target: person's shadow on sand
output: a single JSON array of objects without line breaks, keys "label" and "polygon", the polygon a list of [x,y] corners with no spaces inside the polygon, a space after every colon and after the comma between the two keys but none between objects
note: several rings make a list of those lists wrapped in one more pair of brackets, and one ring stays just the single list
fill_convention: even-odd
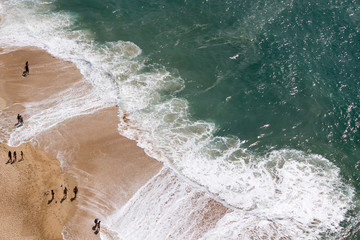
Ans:
[{"label": "person's shadow on sand", "polygon": [[60,201],[61,204],[63,201],[65,201],[66,197],[65,195]]}]

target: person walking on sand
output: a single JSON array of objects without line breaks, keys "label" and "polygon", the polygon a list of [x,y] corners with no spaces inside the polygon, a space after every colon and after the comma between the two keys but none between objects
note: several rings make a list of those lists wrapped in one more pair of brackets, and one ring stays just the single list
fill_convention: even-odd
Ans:
[{"label": "person walking on sand", "polygon": [[71,199],[72,201],[75,200],[78,192],[78,189],[76,185],[73,190],[74,194],[74,197]]},{"label": "person walking on sand", "polygon": [[12,154],[10,150],[8,153],[9,158],[8,162],[12,163]]},{"label": "person walking on sand", "polygon": [[23,77],[27,77],[25,76],[29,75],[29,68],[28,61],[26,61],[25,66],[25,71],[23,73]]},{"label": "person walking on sand", "polygon": [[28,61],[26,61],[25,68],[26,73],[29,74],[29,68]]},{"label": "person walking on sand", "polygon": [[48,201],[48,205],[49,204],[54,200],[54,196],[55,194],[53,188],[51,191],[52,198]]},{"label": "person walking on sand", "polygon": [[91,229],[95,231],[98,225],[98,221],[99,221],[97,217],[94,221],[95,225],[92,227],[93,228]]},{"label": "person walking on sand", "polygon": [[65,187],[64,190],[64,199],[68,198],[67,197],[67,187]]},{"label": "person walking on sand", "polygon": [[15,150],[13,154],[14,158],[14,162],[16,162],[17,154],[16,156],[16,152]]},{"label": "person walking on sand", "polygon": [[17,116],[18,124],[20,124],[21,116],[19,113]]},{"label": "person walking on sand", "polygon": [[21,151],[21,160],[23,160],[24,156],[23,151]]}]

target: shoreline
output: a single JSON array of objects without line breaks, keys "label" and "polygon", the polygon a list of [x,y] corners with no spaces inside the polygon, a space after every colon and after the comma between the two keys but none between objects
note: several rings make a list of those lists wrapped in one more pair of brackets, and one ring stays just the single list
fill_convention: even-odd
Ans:
[{"label": "shoreline", "polygon": [[[51,162],[58,174],[54,175],[27,174],[29,173],[20,171],[23,176],[35,182],[48,182],[50,177],[56,181],[64,181],[69,188],[68,195],[72,195],[72,189],[76,183],[79,189],[78,198],[70,204],[75,207],[57,209],[56,219],[65,219],[55,228],[54,222],[49,220],[45,209],[37,218],[44,220],[43,231],[45,239],[61,239],[65,237],[75,237],[79,239],[99,239],[99,236],[90,231],[94,218],[98,217],[102,219],[124,204],[142,186],[162,168],[162,164],[146,155],[144,151],[134,141],[121,136],[117,130],[119,122],[116,107],[108,107],[97,111],[93,113],[70,118],[50,129],[44,131],[30,139],[27,145],[29,149],[33,147],[40,155],[29,159],[29,164],[35,163],[38,158],[47,165]],[[23,113],[26,109],[25,103],[34,102],[45,100],[58,93],[74,86],[77,81],[82,85],[87,83],[81,82],[83,78],[79,71],[72,63],[55,58],[45,51],[32,47],[26,47],[0,53],[0,73],[1,85],[0,94],[1,98],[0,105],[2,113],[9,121],[5,127],[8,132],[15,131],[11,121],[15,120],[17,113]],[[8,239],[16,239],[15,233],[26,227],[26,223],[14,226],[14,230],[4,232],[10,235]],[[26,78],[21,76],[25,61],[29,61],[30,73]],[[43,200],[38,208],[49,209],[52,205]],[[40,231],[33,230],[25,236],[39,237]],[[5,149],[22,149],[23,144],[17,147],[7,147],[4,141],[1,146]],[[32,196],[36,194],[32,191],[25,193],[19,192],[15,198],[24,195]],[[57,159],[59,152],[71,152],[63,159]],[[32,206],[25,203],[23,205],[24,212],[31,212]],[[12,207],[5,204],[0,211],[6,211]],[[59,191],[62,185],[57,182],[55,190]],[[30,116],[24,114],[25,126]],[[53,206],[66,206],[62,204],[57,203]],[[39,222],[34,220],[34,225],[38,226]],[[22,182],[15,187],[23,187]],[[52,189],[47,189],[47,197]],[[115,186],[119,189],[114,193]],[[3,149],[5,158],[7,152]],[[24,151],[25,156],[29,155]],[[13,177],[8,178],[14,181]],[[55,193],[55,198],[59,195]]]}]

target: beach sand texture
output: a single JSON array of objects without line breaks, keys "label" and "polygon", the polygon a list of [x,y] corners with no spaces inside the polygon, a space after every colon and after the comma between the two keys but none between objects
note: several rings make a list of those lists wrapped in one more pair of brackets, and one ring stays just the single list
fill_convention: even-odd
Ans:
[{"label": "beach sand texture", "polygon": [[[112,201],[118,206],[124,203],[149,179],[158,172],[162,165],[146,155],[141,148],[137,147],[135,142],[121,136],[117,131],[118,120],[116,107],[110,107],[91,114],[68,120],[51,129],[36,136],[36,141],[32,141],[37,149],[28,144],[14,148],[1,144],[1,154],[3,161],[1,172],[2,179],[1,184],[6,196],[1,198],[1,215],[7,217],[1,227],[0,235],[10,239],[62,239],[61,233],[67,216],[73,216],[66,228],[71,230],[71,235],[80,239],[99,239],[99,235],[94,235],[91,229],[94,219],[110,213],[114,209],[103,208],[99,205],[108,205]],[[82,77],[78,70],[71,63],[60,60],[37,48],[24,48],[3,52],[0,56],[0,84],[1,108],[4,114],[15,120],[8,123],[8,129],[15,128],[16,115],[24,110],[24,103],[44,100],[80,81]],[[6,164],[8,150],[23,150],[26,157],[24,161],[12,164]],[[71,149],[67,163],[71,163],[61,171],[59,162],[55,159],[56,153],[67,148]],[[68,199],[61,204],[57,198],[64,184],[69,186]],[[69,201],[75,181],[79,188],[79,194],[74,202]],[[56,190],[55,197],[57,203],[48,204],[50,189]],[[25,62],[29,60],[30,74],[22,78]],[[117,191],[108,186],[117,186]],[[28,116],[24,115],[25,123]],[[46,149],[46,154],[41,149]]]},{"label": "beach sand texture", "polygon": [[[105,226],[97,236],[91,229],[95,218],[105,219],[129,201],[134,194],[163,168],[163,164],[148,156],[135,142],[120,135],[118,131],[119,120],[117,106],[99,106],[88,113],[65,119],[25,139],[28,143],[15,147],[6,146],[11,135],[32,131],[26,124],[30,117],[25,106],[40,106],[51,109],[58,106],[58,101],[49,101],[53,96],[69,89],[81,96],[91,94],[92,87],[83,78],[79,71],[72,63],[55,58],[43,50],[31,47],[17,49],[3,49],[0,53],[0,99],[1,115],[5,123],[0,137],[2,162],[0,170],[2,180],[0,184],[4,194],[1,200],[0,212],[4,222],[0,227],[0,239],[100,239],[101,234],[112,235]],[[207,204],[198,211],[196,219],[187,219],[193,227],[191,235],[199,237],[215,225],[218,220],[229,210],[225,206],[207,197]],[[9,151],[23,151],[26,156],[24,160],[13,164],[7,163]],[[19,112],[24,118],[24,126],[16,127],[16,117]],[[80,190],[75,201],[69,201],[73,195],[72,190],[76,184]],[[24,78],[22,74],[26,61],[29,61],[30,74]],[[68,198],[60,204],[65,185],[68,189]],[[55,190],[55,200],[48,204],[51,188]],[[193,191],[193,197],[202,196],[201,192]],[[164,178],[167,174],[161,174],[154,180]]]},{"label": "beach sand texture", "polygon": [[[59,163],[56,159],[49,157],[42,151],[34,148],[29,144],[23,144],[18,147],[8,147],[4,144],[0,144],[0,153],[1,159],[0,170],[2,195],[0,199],[0,214],[2,222],[0,226],[0,239],[62,239],[61,232],[66,220],[74,211],[75,205],[68,201],[64,201],[60,205],[60,200],[63,196],[63,190],[64,186],[74,186],[72,181],[61,171]],[[17,151],[17,160],[13,163],[8,163],[8,151],[12,152]],[[48,202],[51,198],[50,190],[55,190],[55,198],[49,205]],[[24,159],[21,160],[20,151],[24,152]]]}]

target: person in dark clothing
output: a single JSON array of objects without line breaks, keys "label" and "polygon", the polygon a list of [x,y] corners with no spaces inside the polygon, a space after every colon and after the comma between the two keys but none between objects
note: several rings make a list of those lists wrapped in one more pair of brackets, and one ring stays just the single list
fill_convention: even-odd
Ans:
[{"label": "person in dark clothing", "polygon": [[13,154],[14,159],[13,163],[16,162],[17,157],[16,152],[15,150]]},{"label": "person in dark clothing", "polygon": [[71,197],[71,201],[75,200],[78,192],[78,189],[76,185],[73,190],[74,194],[74,196],[72,199]]},{"label": "person in dark clothing", "polygon": [[29,68],[28,61],[26,61],[25,68],[26,73],[29,74]]},{"label": "person in dark clothing", "polygon": [[10,162],[11,164],[12,160],[12,154],[10,150],[8,153],[9,158],[8,162]]},{"label": "person in dark clothing", "polygon": [[54,200],[54,196],[55,194],[53,188],[51,191],[52,198],[48,201],[48,205],[49,204]]},{"label": "person in dark clothing", "polygon": [[28,61],[26,61],[25,66],[25,70],[22,75],[23,77],[27,77],[25,76],[29,75],[29,68]]}]

